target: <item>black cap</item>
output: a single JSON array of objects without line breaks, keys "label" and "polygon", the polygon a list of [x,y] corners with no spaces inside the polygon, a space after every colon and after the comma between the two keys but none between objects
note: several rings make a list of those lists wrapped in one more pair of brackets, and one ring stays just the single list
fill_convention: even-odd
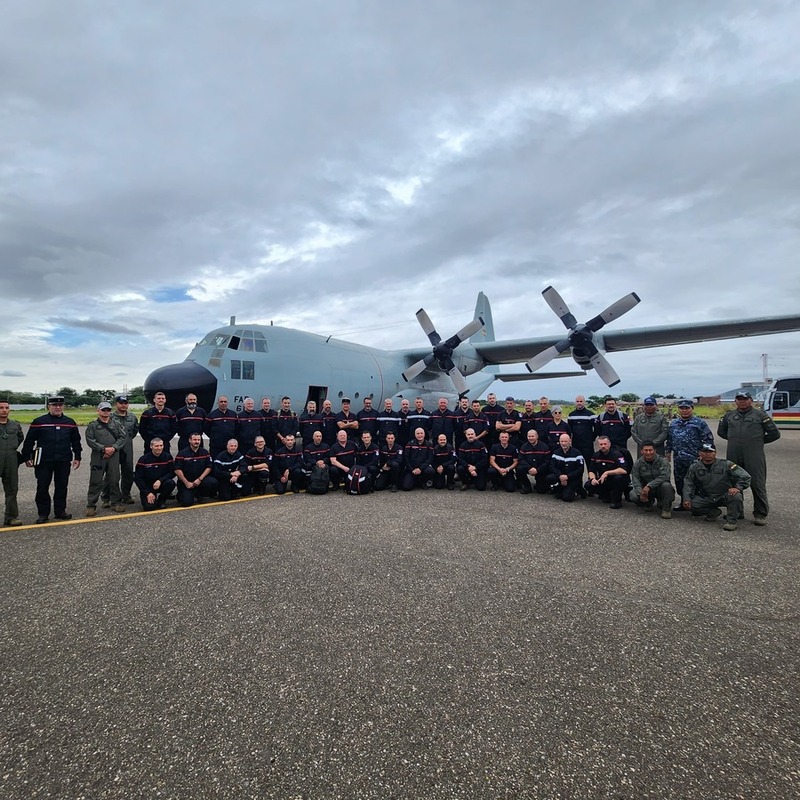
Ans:
[{"label": "black cap", "polygon": [[351,402],[349,398],[344,397],[340,400],[342,404],[347,403],[349,404]]},{"label": "black cap", "polygon": [[128,396],[123,394],[119,394],[114,398],[114,402],[125,402],[125,403],[129,402],[128,397]]},{"label": "black cap", "polygon": [[47,398],[47,405],[56,404],[63,404],[64,400],[63,396],[52,396]]},{"label": "black cap", "polygon": [[677,404],[677,408],[693,408],[694,404],[692,400],[686,399],[681,399]]},{"label": "black cap", "polygon": [[741,390],[735,394],[735,399],[752,399],[752,395],[749,391]]}]

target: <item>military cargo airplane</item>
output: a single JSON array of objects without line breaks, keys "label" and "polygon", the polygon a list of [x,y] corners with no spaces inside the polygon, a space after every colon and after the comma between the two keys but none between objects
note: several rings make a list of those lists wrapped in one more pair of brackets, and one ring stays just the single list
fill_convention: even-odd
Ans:
[{"label": "military cargo airplane", "polygon": [[[274,326],[239,324],[232,317],[229,325],[210,331],[194,348],[183,362],[155,369],[144,382],[145,395],[150,401],[156,391],[164,391],[170,408],[182,407],[186,393],[195,392],[200,406],[210,411],[220,394],[228,396],[231,410],[241,410],[246,397],[252,397],[259,409],[261,397],[270,397],[274,406],[283,394],[292,398],[295,409],[300,409],[299,402],[332,400],[336,409],[342,396],[356,400],[371,397],[375,408],[382,408],[384,398],[423,398],[424,402],[443,395],[451,401],[461,395],[477,398],[494,380],[513,381],[581,375],[591,368],[611,387],[620,380],[604,353],[794,331],[800,330],[800,315],[648,327],[599,333],[603,327],[633,308],[641,299],[634,293],[628,294],[585,323],[579,323],[556,290],[549,286],[541,294],[566,327],[566,335],[496,341],[489,299],[481,292],[478,296],[473,320],[452,336],[443,340],[423,308],[416,313],[430,346],[400,350],[383,350],[303,331]],[[543,373],[538,371],[554,358],[570,355],[581,371]],[[499,365],[524,363],[528,372],[499,374]]]}]

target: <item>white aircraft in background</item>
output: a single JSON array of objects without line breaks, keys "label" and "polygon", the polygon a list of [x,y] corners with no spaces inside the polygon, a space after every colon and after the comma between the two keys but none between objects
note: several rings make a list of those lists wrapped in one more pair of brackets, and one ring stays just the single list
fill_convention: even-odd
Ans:
[{"label": "white aircraft in background", "polygon": [[[609,387],[621,380],[604,355],[620,351],[796,331],[800,330],[800,315],[660,326],[599,332],[641,301],[634,292],[624,296],[586,323],[579,324],[557,291],[549,286],[542,293],[549,306],[560,317],[566,329],[565,335],[501,341],[496,341],[489,301],[481,291],[478,296],[473,320],[448,339],[442,338],[423,308],[415,314],[431,345],[423,348],[384,350],[289,328],[274,326],[232,324],[211,331],[198,343],[183,362],[158,368],[145,379],[144,390],[149,401],[156,391],[165,391],[169,408],[182,407],[186,393],[195,392],[200,406],[210,411],[220,395],[227,395],[232,410],[241,410],[245,397],[253,397],[258,407],[262,397],[270,397],[275,404],[283,394],[292,398],[297,409],[299,401],[315,400],[319,409],[324,399],[357,398],[372,397],[374,407],[381,408],[384,398],[455,398],[462,394],[476,398],[495,380],[510,381],[575,376],[593,368]],[[581,371],[542,373],[538,371],[556,357],[570,355]],[[524,363],[528,372],[498,374],[499,365]]]}]

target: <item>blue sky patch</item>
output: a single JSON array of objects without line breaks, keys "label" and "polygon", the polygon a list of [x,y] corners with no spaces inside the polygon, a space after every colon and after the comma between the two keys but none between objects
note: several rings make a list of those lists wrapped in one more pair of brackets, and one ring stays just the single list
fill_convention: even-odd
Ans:
[{"label": "blue sky patch", "polygon": [[168,286],[152,291],[150,294],[151,299],[158,303],[172,303],[185,301],[193,299],[188,294],[190,286]]}]

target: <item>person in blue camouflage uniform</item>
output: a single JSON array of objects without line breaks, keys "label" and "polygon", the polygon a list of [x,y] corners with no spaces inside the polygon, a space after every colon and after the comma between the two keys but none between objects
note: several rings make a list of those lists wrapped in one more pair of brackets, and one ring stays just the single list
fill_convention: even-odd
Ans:
[{"label": "person in blue camouflage uniform", "polygon": [[[671,420],[665,446],[665,454],[668,460],[672,460],[675,486],[678,497],[682,497],[684,480],[689,468],[697,459],[697,454],[703,444],[714,444],[713,435],[707,423],[702,419],[694,415],[694,405],[692,401],[687,399],[683,399],[678,402],[678,418]],[[673,510],[681,510],[681,506],[677,505]]]}]

